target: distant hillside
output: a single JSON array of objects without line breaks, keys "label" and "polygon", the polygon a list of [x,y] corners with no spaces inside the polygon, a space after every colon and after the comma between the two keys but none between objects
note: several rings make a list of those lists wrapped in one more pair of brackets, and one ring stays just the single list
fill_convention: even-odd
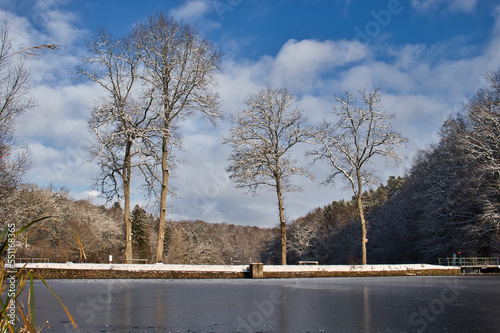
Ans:
[{"label": "distant hillside", "polygon": [[167,222],[165,260],[170,263],[201,264],[230,264],[233,262],[240,262],[244,264],[259,260],[259,256],[262,251],[262,246],[271,239],[277,232],[277,230],[245,226],[238,226],[230,224],[209,223],[201,221],[183,221],[179,222]]}]

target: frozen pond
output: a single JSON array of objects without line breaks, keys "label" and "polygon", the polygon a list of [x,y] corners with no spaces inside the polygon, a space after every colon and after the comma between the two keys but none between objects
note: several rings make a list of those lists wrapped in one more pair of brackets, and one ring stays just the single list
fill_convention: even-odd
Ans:
[{"label": "frozen pond", "polygon": [[[243,280],[50,280],[49,284],[64,301],[79,327],[77,332],[307,332],[500,332],[500,276],[449,276],[445,277],[388,277]],[[45,328],[42,332],[74,332],[56,298],[39,282],[36,287],[36,318],[39,325],[45,320],[49,321],[50,328]]]}]

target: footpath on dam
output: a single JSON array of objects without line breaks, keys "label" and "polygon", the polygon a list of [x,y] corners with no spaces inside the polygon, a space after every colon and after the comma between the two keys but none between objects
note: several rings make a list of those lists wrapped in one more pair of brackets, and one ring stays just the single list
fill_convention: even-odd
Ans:
[{"label": "footpath on dam", "polygon": [[78,263],[28,263],[26,264],[16,264],[17,269],[31,270],[45,279],[182,279],[200,279],[223,278],[227,279],[248,278],[302,278],[325,277],[391,276],[462,275],[461,267],[424,264],[374,265],[266,265],[260,263],[252,263],[248,265],[197,265],[157,264],[100,264]]}]

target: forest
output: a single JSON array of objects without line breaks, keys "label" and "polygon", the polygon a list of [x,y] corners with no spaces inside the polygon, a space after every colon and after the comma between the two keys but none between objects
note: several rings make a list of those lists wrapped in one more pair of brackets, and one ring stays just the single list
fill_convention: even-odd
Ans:
[{"label": "forest", "polygon": [[[22,181],[29,168],[29,152],[15,141],[14,121],[37,104],[29,96],[30,73],[23,59],[38,56],[40,50],[58,50],[56,45],[43,45],[19,51],[12,50],[7,27],[1,30],[0,81],[2,106],[0,110],[0,222],[2,226],[14,221],[19,227],[41,217],[50,217],[34,225],[17,239],[18,258],[47,258],[53,262],[107,262],[110,254],[118,262],[134,259],[183,264],[226,264],[259,261],[276,264],[294,264],[301,260],[317,260],[321,264],[410,263],[436,263],[438,258],[460,252],[466,256],[499,256],[500,247],[500,70],[487,74],[487,84],[441,125],[439,141],[417,152],[406,174],[390,177],[384,184],[376,179],[370,163],[373,157],[401,161],[395,149],[404,145],[407,140],[389,126],[393,116],[382,109],[383,96],[379,89],[335,96],[332,118],[320,124],[308,124],[302,110],[294,106],[298,99],[285,88],[268,87],[248,97],[245,110],[233,115],[231,133],[222,140],[232,148],[226,171],[235,185],[256,195],[261,188],[273,189],[277,196],[277,227],[267,229],[206,221],[173,221],[166,219],[170,172],[177,162],[175,152],[180,150],[179,121],[198,112],[214,123],[221,119],[219,97],[214,89],[221,66],[222,52],[211,42],[201,37],[195,27],[176,21],[160,12],[139,23],[125,37],[115,37],[102,28],[88,44],[88,54],[76,69],[77,76],[101,87],[104,94],[89,111],[88,125],[96,140],[89,152],[101,171],[93,186],[113,205],[97,206],[86,200],[73,200],[66,189],[44,188]],[[299,166],[292,152],[299,145],[311,145],[306,155],[315,163],[326,163],[331,170],[325,185],[340,177],[352,190],[352,198],[333,202],[323,207],[313,208],[308,214],[293,221],[286,221],[283,193],[300,191],[293,181],[297,176],[313,178],[308,170]],[[130,207],[131,181],[140,181],[156,210],[154,214],[139,206]]]}]

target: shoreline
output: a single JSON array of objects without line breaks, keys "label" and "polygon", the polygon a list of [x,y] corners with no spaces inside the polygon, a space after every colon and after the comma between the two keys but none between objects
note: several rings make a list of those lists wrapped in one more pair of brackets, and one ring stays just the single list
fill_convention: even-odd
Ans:
[{"label": "shoreline", "polygon": [[[426,264],[378,265],[286,265],[288,266],[255,264],[247,265],[185,265],[163,264],[90,264],[68,263],[29,263],[27,264],[16,264],[16,269],[22,269],[31,270],[45,279],[223,279],[254,278],[301,278],[324,277],[348,277],[371,276],[428,276],[451,275],[463,275],[460,267],[434,265]],[[260,265],[261,272],[259,277],[252,273],[252,265]]]}]

